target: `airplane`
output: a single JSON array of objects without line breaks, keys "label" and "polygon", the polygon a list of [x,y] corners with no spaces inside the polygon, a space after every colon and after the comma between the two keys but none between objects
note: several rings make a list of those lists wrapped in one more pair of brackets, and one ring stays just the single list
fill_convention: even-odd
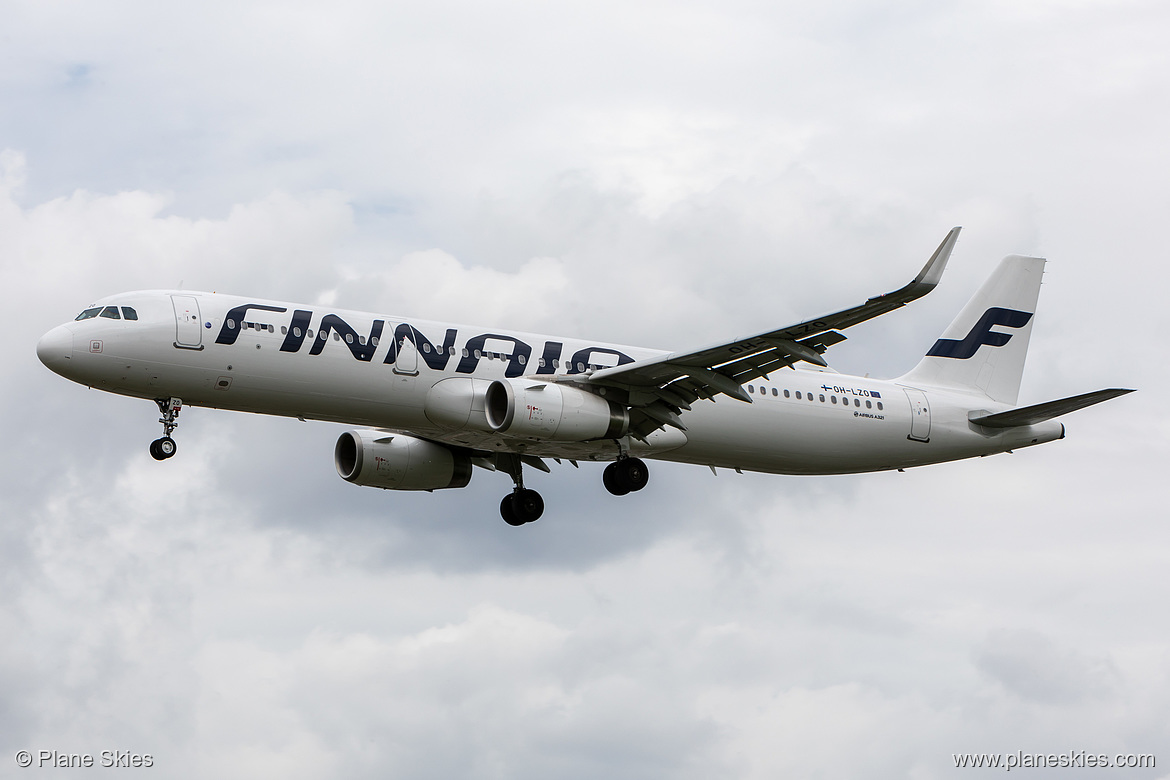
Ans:
[{"label": "airplane", "polygon": [[912,371],[887,381],[841,374],[829,367],[822,353],[847,337],[840,331],[902,307],[935,289],[960,234],[956,226],[909,285],[835,313],[692,351],[668,352],[644,348],[212,293],[171,290],[128,292],[99,300],[41,337],[38,358],[55,373],[92,388],[156,402],[164,435],[149,445],[157,461],[175,456],[177,419],[184,405],[337,422],[349,426],[333,448],[337,473],[352,484],[395,490],[434,490],[466,487],[475,467],[506,473],[515,484],[499,506],[508,525],[521,526],[541,518],[545,503],[537,491],[524,487],[524,466],[550,472],[546,459],[605,463],[602,485],[615,496],[642,490],[648,482],[647,458],[733,470],[798,475],[845,474],[892,470],[994,454],[1064,438],[1062,415],[1133,391],[1116,387],[1020,408],[1016,405],[1045,259],[1008,255]]}]

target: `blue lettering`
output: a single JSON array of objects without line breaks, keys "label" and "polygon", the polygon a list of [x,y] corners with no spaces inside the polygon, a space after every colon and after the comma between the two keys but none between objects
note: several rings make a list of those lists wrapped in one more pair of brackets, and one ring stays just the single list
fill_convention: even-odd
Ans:
[{"label": "blue lettering", "polygon": [[410,340],[416,350],[431,369],[438,370],[444,370],[451,356],[457,333],[457,329],[447,329],[442,346],[436,345],[432,342],[418,330],[409,324],[403,323],[395,329],[394,340],[383,362],[387,364],[394,363],[397,359],[399,345],[403,344],[405,340]]},{"label": "blue lettering", "polygon": [[587,347],[574,353],[566,374],[583,373],[592,363],[592,357],[594,353],[612,355],[618,358],[618,365],[634,362],[633,358],[619,351],[607,348],[597,347]]},{"label": "blue lettering", "polygon": [[323,317],[319,329],[318,337],[314,341],[310,351],[310,355],[319,355],[323,350],[331,330],[339,334],[344,341],[353,356],[360,361],[367,362],[371,360],[377,348],[376,341],[381,335],[384,325],[384,320],[375,320],[372,325],[368,340],[360,339],[356,330],[335,314],[330,314]]},{"label": "blue lettering", "polygon": [[228,313],[215,343],[229,345],[234,344],[238,338],[244,318],[249,309],[281,313],[286,312],[286,308],[255,304],[245,304],[231,309]]},{"label": "blue lettering", "polygon": [[307,334],[312,315],[311,311],[297,309],[294,313],[285,339],[280,348],[281,352],[296,352],[300,349]]},{"label": "blue lettering", "polygon": [[493,334],[489,333],[479,335],[468,340],[465,349],[466,354],[461,360],[456,369],[457,373],[473,373],[476,369],[487,340],[494,339],[513,342],[514,349],[509,358],[509,362],[505,372],[505,377],[515,377],[524,374],[524,367],[531,355],[532,350],[530,346],[514,337],[501,334]]}]

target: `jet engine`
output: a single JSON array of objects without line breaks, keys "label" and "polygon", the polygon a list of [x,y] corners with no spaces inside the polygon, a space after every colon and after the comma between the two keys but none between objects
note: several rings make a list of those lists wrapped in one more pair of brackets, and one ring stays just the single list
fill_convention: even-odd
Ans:
[{"label": "jet engine", "polygon": [[465,487],[469,482],[473,471],[469,452],[451,449],[443,445],[406,435],[368,430],[344,432],[335,444],[335,464],[340,477],[357,485],[399,490],[428,490]]},{"label": "jet engine", "polygon": [[424,407],[424,413],[429,420],[436,425],[456,431],[468,429],[488,433],[492,432],[492,428],[488,425],[484,412],[485,395],[491,380],[470,377],[445,378],[432,386],[428,392]]},{"label": "jet engine", "polygon": [[523,379],[494,380],[487,388],[484,407],[487,423],[493,431],[513,436],[548,441],[582,441],[605,438],[617,438],[626,434],[629,424],[628,410],[593,393],[570,386]]}]

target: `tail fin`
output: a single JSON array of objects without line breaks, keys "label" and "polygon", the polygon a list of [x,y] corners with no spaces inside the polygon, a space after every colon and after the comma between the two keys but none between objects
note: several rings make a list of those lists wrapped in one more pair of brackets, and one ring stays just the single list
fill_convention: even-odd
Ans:
[{"label": "tail fin", "polygon": [[1004,258],[994,272],[913,370],[898,380],[907,384],[944,387],[983,393],[993,400],[1014,405],[1017,399],[1034,317],[1045,259],[1012,255]]}]

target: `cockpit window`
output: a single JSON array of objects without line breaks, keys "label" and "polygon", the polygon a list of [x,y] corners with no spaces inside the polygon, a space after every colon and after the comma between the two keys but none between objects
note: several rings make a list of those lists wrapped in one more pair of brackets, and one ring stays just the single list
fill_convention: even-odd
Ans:
[{"label": "cockpit window", "polygon": [[138,316],[136,310],[130,307],[123,306],[121,309],[124,319],[131,321],[138,321]]},{"label": "cockpit window", "polygon": [[121,319],[117,306],[107,306],[100,312],[100,317],[112,319]]},{"label": "cockpit window", "polygon": [[75,321],[79,321],[97,317],[102,310],[101,306],[94,308],[88,309],[79,314],[75,319]]}]

